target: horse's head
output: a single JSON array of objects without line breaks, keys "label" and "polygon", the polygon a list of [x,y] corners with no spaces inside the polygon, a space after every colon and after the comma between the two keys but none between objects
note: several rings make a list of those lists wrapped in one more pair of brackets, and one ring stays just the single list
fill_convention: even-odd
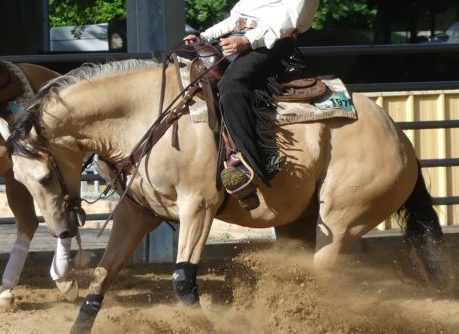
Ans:
[{"label": "horse's head", "polygon": [[[145,75],[141,69],[154,67],[155,63],[151,61],[128,60],[100,65],[90,65],[81,67],[51,81],[38,92],[32,104],[26,112],[22,113],[13,126],[7,143],[8,149],[13,161],[15,178],[26,186],[36,201],[42,212],[51,234],[62,237],[75,235],[77,228],[77,215],[82,212],[80,205],[80,178],[82,162],[86,152],[96,152],[101,155],[114,156],[114,160],[124,158],[129,148],[135,145],[139,127],[144,125],[149,116],[144,112],[152,106],[149,101],[145,107],[140,101],[148,100],[145,94],[151,94],[151,85],[146,89],[132,88],[131,81],[126,81],[124,73],[130,71],[132,80]],[[140,98],[127,103],[120,87],[127,87]],[[156,81],[156,75],[148,76],[152,83]],[[154,73],[161,74],[160,67]],[[116,75],[117,83],[112,83]],[[121,128],[126,131],[116,133]],[[109,81],[112,86],[107,90]]]},{"label": "horse's head", "polygon": [[79,197],[81,164],[83,157],[81,152],[76,148],[72,151],[63,145],[62,141],[71,141],[71,139],[62,138],[58,141],[51,142],[46,139],[41,121],[41,112],[31,110],[24,113],[14,126],[10,135],[6,134],[3,127],[2,136],[8,137],[7,146],[13,162],[13,170],[16,179],[25,185],[37,203],[46,222],[50,233],[56,237],[64,238],[76,236],[79,217],[84,214],[80,206],[81,202]]}]

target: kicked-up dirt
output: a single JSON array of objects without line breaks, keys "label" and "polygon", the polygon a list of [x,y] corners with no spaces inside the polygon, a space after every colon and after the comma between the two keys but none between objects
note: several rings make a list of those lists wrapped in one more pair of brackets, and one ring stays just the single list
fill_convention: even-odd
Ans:
[{"label": "kicked-up dirt", "polygon": [[[224,261],[208,261],[202,263],[198,280],[201,297],[201,307],[189,308],[177,304],[172,288],[171,277],[172,265],[141,265],[126,267],[107,294],[93,329],[93,333],[226,333],[230,334],[281,333],[335,333],[339,334],[356,333],[427,333],[459,333],[459,292],[452,272],[449,288],[440,292],[401,278],[394,253],[355,255],[345,257],[333,272],[321,273],[314,271],[311,266],[311,258],[300,244],[281,246],[261,247],[245,250],[235,257]],[[28,263],[19,285],[15,290],[15,310],[0,314],[0,333],[24,334],[29,333],[67,333],[77,315],[81,297],[74,303],[66,302],[50,280],[47,267]],[[84,296],[90,281],[93,268],[75,269],[80,287],[80,296]]]}]

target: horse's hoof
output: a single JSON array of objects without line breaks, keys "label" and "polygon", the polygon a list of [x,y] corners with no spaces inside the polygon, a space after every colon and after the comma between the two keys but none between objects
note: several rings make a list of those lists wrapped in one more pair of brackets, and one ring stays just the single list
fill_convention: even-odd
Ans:
[{"label": "horse's hoof", "polygon": [[0,294],[0,313],[8,312],[11,311],[15,311],[14,296],[10,289],[8,289],[3,291]]},{"label": "horse's hoof", "polygon": [[59,290],[64,296],[66,300],[70,302],[74,302],[78,297],[78,293],[79,289],[78,288],[78,284],[76,280],[72,280],[68,281],[55,281],[56,285]]}]

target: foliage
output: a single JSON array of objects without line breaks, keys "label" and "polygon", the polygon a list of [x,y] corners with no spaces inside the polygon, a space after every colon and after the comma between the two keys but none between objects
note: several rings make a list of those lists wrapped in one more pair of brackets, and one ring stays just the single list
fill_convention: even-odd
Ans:
[{"label": "foliage", "polygon": [[[57,26],[82,26],[94,23],[104,23],[109,21],[113,18],[122,15],[126,13],[126,0],[49,0],[50,25],[54,27]],[[328,22],[339,23],[347,26],[360,25],[372,26],[376,16],[376,9],[371,8],[367,0],[322,0],[313,25],[314,29],[323,29]],[[186,21],[189,25],[198,30],[202,30],[220,21],[229,15],[231,9],[238,0],[184,0],[185,6]]]},{"label": "foliage", "polygon": [[[327,22],[341,23],[348,26],[363,25],[371,27],[375,19],[377,11],[368,5],[368,0],[322,0],[320,7],[317,13],[313,24],[313,28],[318,29],[323,29]],[[218,22],[229,15],[229,12],[237,0],[185,0],[185,10],[187,23],[198,30],[202,30]]]},{"label": "foliage", "polygon": [[327,22],[340,23],[345,26],[361,25],[365,25],[368,27],[372,27],[378,11],[368,5],[368,0],[322,0],[314,21],[313,26],[314,29],[323,29]]},{"label": "foliage", "polygon": [[229,15],[229,11],[238,0],[185,0],[185,10],[186,20],[189,25],[198,30],[202,30],[220,21]]},{"label": "foliage", "polygon": [[89,24],[104,23],[108,22],[113,18],[125,14],[126,0],[49,0],[49,18],[51,27],[64,26],[83,26]]}]

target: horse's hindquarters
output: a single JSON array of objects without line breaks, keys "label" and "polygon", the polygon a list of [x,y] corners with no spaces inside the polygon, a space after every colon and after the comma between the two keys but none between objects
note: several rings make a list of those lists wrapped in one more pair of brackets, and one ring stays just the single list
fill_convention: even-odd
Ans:
[{"label": "horse's hindquarters", "polygon": [[359,237],[373,228],[401,207],[412,191],[417,178],[417,161],[412,146],[402,132],[396,128],[393,122],[387,113],[370,100],[358,94],[353,94],[353,100],[359,116],[358,120],[344,126],[338,121],[329,123],[331,130],[331,153],[326,175],[322,182],[319,195],[320,205],[320,218],[327,227],[334,225],[337,232],[352,240]]}]

